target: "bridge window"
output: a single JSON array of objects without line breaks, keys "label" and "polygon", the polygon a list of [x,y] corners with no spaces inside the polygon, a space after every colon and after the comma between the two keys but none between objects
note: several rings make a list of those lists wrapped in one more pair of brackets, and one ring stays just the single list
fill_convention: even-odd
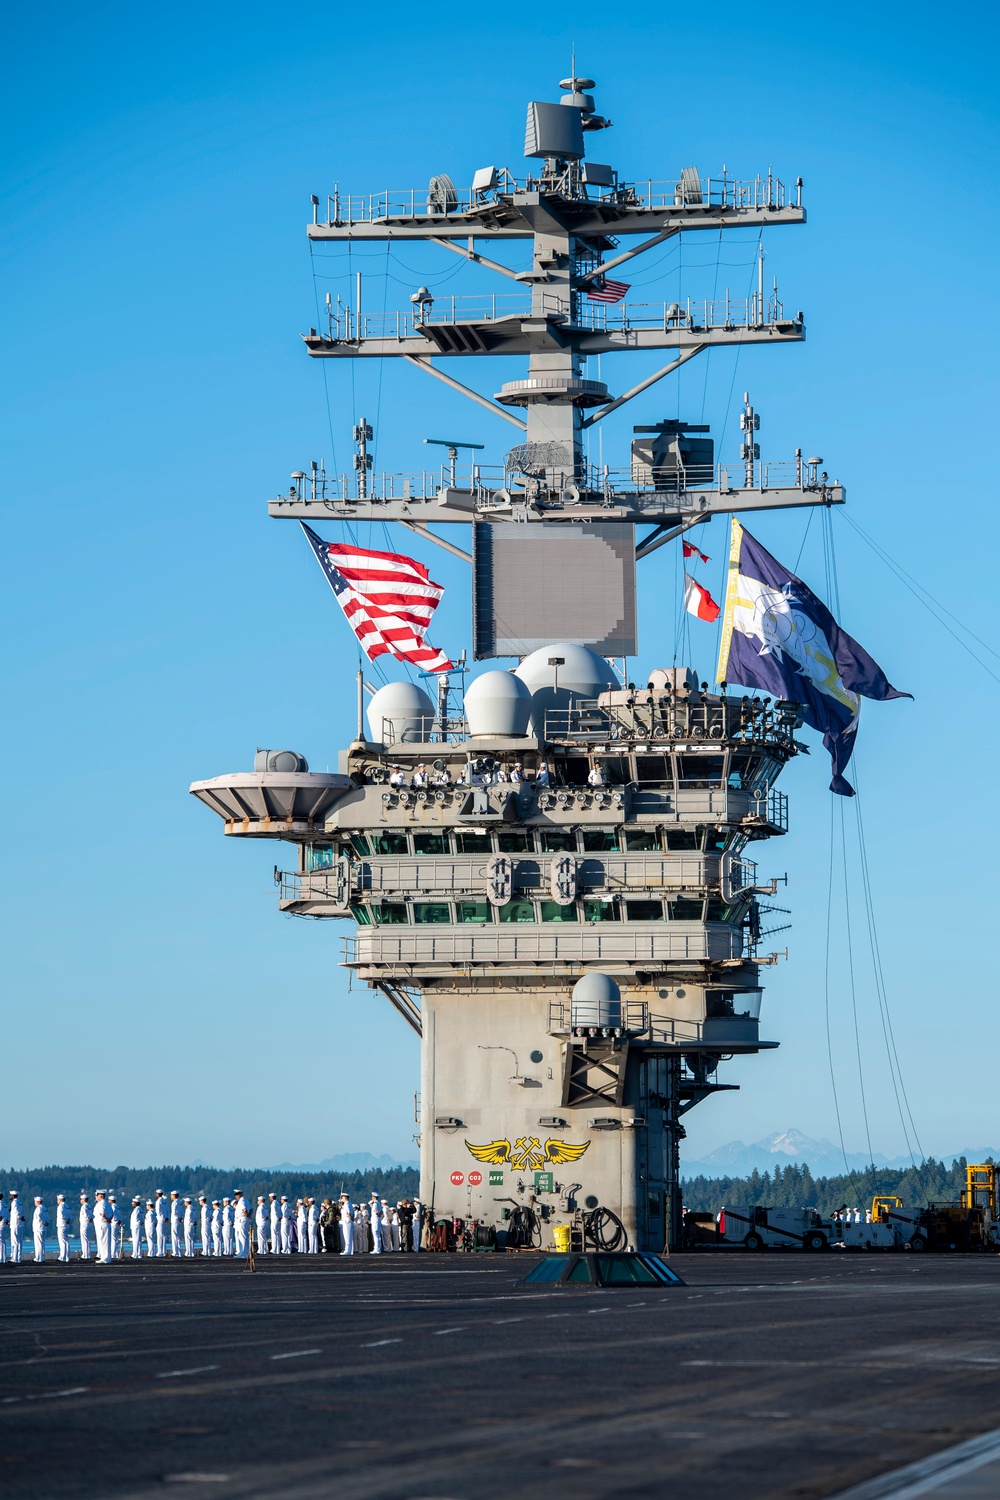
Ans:
[{"label": "bridge window", "polygon": [[677,898],[667,902],[669,919],[676,921],[691,921],[700,922],[702,918],[703,903],[701,899],[683,898]]},{"label": "bridge window", "polygon": [[533,846],[531,842],[531,835],[525,830],[502,830],[497,832],[497,852],[510,854],[533,852]]},{"label": "bridge window", "polygon": [[408,921],[407,911],[404,903],[381,903],[370,908],[374,921],[376,925],[406,925]]},{"label": "bridge window", "polygon": [[620,836],[618,830],[589,830],[585,829],[582,834],[583,846],[584,851],[593,853],[612,852],[621,852]]},{"label": "bridge window", "polygon": [[679,786],[687,788],[712,788],[722,786],[723,757],[718,755],[685,755],[678,757],[678,770]]},{"label": "bridge window", "polygon": [[492,909],[489,903],[485,901],[457,901],[456,906],[456,918],[459,923],[475,923],[484,924],[492,921]]},{"label": "bridge window", "polygon": [[626,834],[626,847],[629,852],[660,852],[661,844],[659,830],[653,829],[647,829],[636,832],[630,832]]},{"label": "bridge window", "polygon": [[671,829],[666,832],[666,843],[668,851],[676,851],[697,850],[700,846],[700,830],[686,829]]},{"label": "bridge window", "polygon": [[418,855],[429,855],[444,854],[449,852],[447,835],[443,833],[414,833],[414,852]]},{"label": "bridge window", "polygon": [[393,855],[405,855],[409,853],[406,833],[387,832],[380,832],[372,835],[371,841],[373,854]]},{"label": "bridge window", "polygon": [[351,913],[357,925],[371,925],[372,920],[371,909],[363,905],[350,906]]},{"label": "bridge window", "polygon": [[545,829],[540,832],[540,848],[542,852],[576,852],[576,834],[572,831],[561,829]]},{"label": "bridge window", "polygon": [[413,919],[415,923],[448,923],[451,919],[450,907],[448,903],[436,902],[413,902]]},{"label": "bridge window", "polygon": [[360,857],[368,857],[371,853],[371,847],[369,839],[364,834],[356,833],[350,836],[347,847]]},{"label": "bridge window", "polygon": [[460,830],[456,832],[457,852],[470,854],[491,852],[491,839],[488,833],[465,831]]},{"label": "bridge window", "polygon": [[663,919],[663,912],[662,903],[657,900],[628,900],[626,904],[627,919],[631,921],[659,921]]},{"label": "bridge window", "polygon": [[500,922],[523,923],[533,923],[535,919],[534,904],[529,901],[512,901],[497,909]]},{"label": "bridge window", "polygon": [[333,868],[337,859],[337,850],[331,846],[323,846],[309,845],[306,849],[306,871],[315,871]]},{"label": "bridge window", "polygon": [[542,922],[577,922],[577,913],[575,904],[563,906],[553,900],[539,902],[540,918]]},{"label": "bridge window", "polygon": [[604,922],[617,920],[615,902],[611,900],[607,902],[593,899],[583,901],[583,920],[589,922]]},{"label": "bridge window", "polygon": [[639,782],[654,783],[672,783],[673,779],[669,758],[662,755],[636,755],[636,777]]}]

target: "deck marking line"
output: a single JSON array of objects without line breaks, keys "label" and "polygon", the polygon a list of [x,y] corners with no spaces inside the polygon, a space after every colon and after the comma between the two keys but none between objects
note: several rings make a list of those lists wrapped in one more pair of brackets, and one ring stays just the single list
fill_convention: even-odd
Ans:
[{"label": "deck marking line", "polygon": [[156,1378],[162,1379],[182,1377],[207,1372],[218,1369],[218,1365],[213,1364],[207,1366],[184,1369],[158,1373]]},{"label": "deck marking line", "polygon": [[860,1483],[836,1494],[830,1500],[915,1500],[919,1497],[932,1494],[953,1480],[1000,1459],[1000,1429],[994,1429],[982,1435],[946,1449],[937,1454],[894,1471]]},{"label": "deck marking line", "polygon": [[317,1355],[323,1352],[321,1349],[309,1349],[309,1350],[281,1353],[270,1356],[271,1360],[280,1360]]},{"label": "deck marking line", "polygon": [[401,1338],[390,1338],[363,1344],[361,1347],[366,1348],[371,1348],[380,1347],[386,1345],[399,1343],[403,1341]]},{"label": "deck marking line", "polygon": [[436,1330],[433,1336],[440,1336],[460,1331],[464,1331],[464,1325],[455,1327]]}]

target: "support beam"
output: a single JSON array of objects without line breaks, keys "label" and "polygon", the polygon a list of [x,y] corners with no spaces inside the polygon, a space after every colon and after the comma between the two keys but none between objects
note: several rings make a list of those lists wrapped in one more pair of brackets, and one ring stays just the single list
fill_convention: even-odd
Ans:
[{"label": "support beam", "polygon": [[471,262],[476,263],[514,280],[518,279],[518,273],[510,268],[477,253],[473,248],[474,237],[470,235],[468,248],[464,247],[459,243],[441,237],[431,236],[430,242],[459,255]]},{"label": "support beam", "polygon": [[623,405],[678,368],[703,350],[707,345],[702,343],[685,350],[679,357],[620,396],[584,420],[581,425],[584,429],[591,426]]},{"label": "support beam", "polygon": [[403,358],[416,367],[433,376],[447,385],[480,405],[493,414],[502,418],[523,431],[527,431],[527,424],[501,406],[461,383],[432,365],[429,359],[417,356],[403,354]]},{"label": "support beam", "polygon": [[603,277],[610,271],[659,244],[680,232],[678,225],[669,225],[656,235],[637,246],[602,264],[579,279],[576,284],[578,288],[584,287]]},{"label": "support beam", "polygon": [[[635,556],[637,561],[649,555],[660,547],[688,530],[696,524],[704,524],[711,516],[699,515],[679,525],[667,528],[657,527],[636,550]],[[658,534],[665,530],[665,535]]]},{"label": "support beam", "polygon": [[433,533],[423,525],[413,521],[401,519],[399,523],[419,536],[471,564],[473,560],[470,553],[449,542],[444,540]]}]

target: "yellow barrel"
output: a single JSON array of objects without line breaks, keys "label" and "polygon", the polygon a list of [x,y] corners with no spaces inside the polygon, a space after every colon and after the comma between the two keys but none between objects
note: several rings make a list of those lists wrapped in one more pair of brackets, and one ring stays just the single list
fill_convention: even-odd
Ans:
[{"label": "yellow barrel", "polygon": [[555,1225],[552,1230],[556,1253],[568,1253],[570,1249],[570,1226],[566,1225]]}]

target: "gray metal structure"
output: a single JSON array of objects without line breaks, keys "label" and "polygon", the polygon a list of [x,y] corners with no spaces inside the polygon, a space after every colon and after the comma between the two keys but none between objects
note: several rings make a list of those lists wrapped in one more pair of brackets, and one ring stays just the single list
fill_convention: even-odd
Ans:
[{"label": "gray metal structure", "polygon": [[[786,802],[774,783],[796,746],[797,707],[711,691],[683,669],[655,669],[638,686],[610,686],[603,657],[635,654],[635,562],[711,514],[843,502],[817,458],[776,466],[759,461],[756,414],[745,404],[743,453],[736,469],[718,464],[704,429],[673,421],[640,428],[626,467],[593,469],[583,449],[586,429],[707,347],[801,341],[805,324],[759,286],[746,302],[636,304],[591,301],[617,267],[682,231],[804,223],[800,179],[791,192],[771,174],[745,183],[684,170],[675,184],[621,182],[613,168],[587,161],[584,147],[608,122],[596,114],[589,79],[569,78],[562,102],[529,105],[525,155],[538,164],[526,177],[484,167],[465,193],[440,174],[425,193],[332,196],[307,229],[312,241],[426,240],[517,283],[509,298],[441,300],[418,288],[406,313],[373,316],[360,307],[329,306],[328,327],[305,338],[313,358],[402,358],[519,426],[523,440],[494,467],[466,461],[456,441],[440,474],[380,475],[372,472],[365,419],[355,431],[360,460],[350,476],[300,471],[268,510],[278,518],[394,521],[473,562],[475,655],[537,654],[529,731],[483,734],[439,692],[437,711],[396,738],[386,718],[379,741],[364,737],[359,689],[358,738],[340,754],[339,774],[321,776],[261,751],[258,770],[194,783],[190,790],[223,818],[227,835],[284,839],[298,848],[296,869],[276,874],[282,911],[354,922],[343,962],[385,995],[423,1039],[419,1121],[423,1199],[436,1215],[502,1224],[503,1202],[535,1203],[544,1240],[579,1207],[610,1207],[638,1248],[679,1243],[679,1152],[684,1112],[719,1089],[719,1061],[776,1045],[759,1038],[760,966],[769,964],[762,901],[777,885],[760,883],[748,846],[786,831]],[[590,354],[668,350],[668,364],[617,396],[587,371]],[[446,372],[437,361],[511,354],[526,356],[527,372],[488,397]],[[484,242],[510,239],[531,247],[530,267],[518,272],[482,252]],[[595,975],[620,999],[596,1016],[575,985]],[[590,648],[594,682],[566,679],[568,652]],[[439,522],[472,524],[471,552],[428,530]],[[389,784],[392,765],[404,767],[403,784]],[[635,524],[654,526],[636,547]]]}]

